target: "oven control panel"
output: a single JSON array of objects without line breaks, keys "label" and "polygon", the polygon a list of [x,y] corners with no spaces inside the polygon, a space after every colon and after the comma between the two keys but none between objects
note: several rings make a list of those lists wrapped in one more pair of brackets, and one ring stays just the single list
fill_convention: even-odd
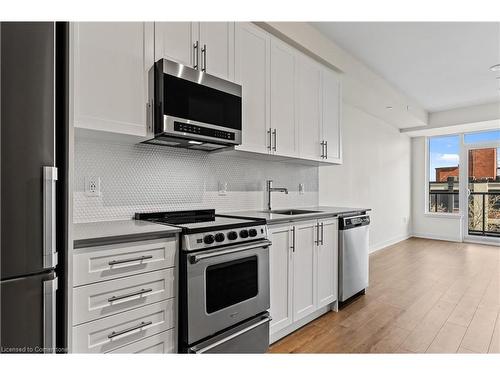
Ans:
[{"label": "oven control panel", "polygon": [[182,249],[186,251],[192,251],[210,248],[225,245],[231,245],[254,240],[267,239],[268,235],[266,225],[260,225],[258,226],[237,228],[192,234],[183,235]]}]

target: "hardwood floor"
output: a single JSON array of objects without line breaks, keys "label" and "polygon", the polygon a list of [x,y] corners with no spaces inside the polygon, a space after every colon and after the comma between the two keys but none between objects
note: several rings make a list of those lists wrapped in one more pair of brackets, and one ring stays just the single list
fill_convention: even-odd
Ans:
[{"label": "hardwood floor", "polygon": [[272,345],[269,351],[273,353],[477,353],[500,353],[500,247],[412,238],[382,250],[370,256],[370,286],[366,294],[336,313],[331,311]]}]

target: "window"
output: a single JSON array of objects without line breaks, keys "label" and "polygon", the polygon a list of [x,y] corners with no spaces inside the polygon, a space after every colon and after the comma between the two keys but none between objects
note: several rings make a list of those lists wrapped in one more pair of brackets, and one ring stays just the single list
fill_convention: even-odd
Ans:
[{"label": "window", "polygon": [[429,138],[428,150],[429,172],[428,178],[429,194],[429,202],[428,211],[432,213],[457,213],[459,210],[459,162],[460,136],[455,135],[451,136],[442,136]]},{"label": "window", "polygon": [[472,133],[468,133],[464,135],[464,143],[469,144],[477,143],[488,142],[500,141],[500,130],[493,130],[491,131],[478,132]]}]

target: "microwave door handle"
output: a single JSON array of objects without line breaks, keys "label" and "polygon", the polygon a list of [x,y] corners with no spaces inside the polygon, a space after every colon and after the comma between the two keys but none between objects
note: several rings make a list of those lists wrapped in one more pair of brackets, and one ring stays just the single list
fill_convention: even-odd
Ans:
[{"label": "microwave door handle", "polygon": [[190,263],[193,264],[197,263],[202,260],[206,259],[230,254],[258,248],[263,247],[267,247],[271,245],[271,241],[266,240],[244,246],[235,246],[225,250],[217,251],[212,251],[202,254],[193,255],[189,257]]}]

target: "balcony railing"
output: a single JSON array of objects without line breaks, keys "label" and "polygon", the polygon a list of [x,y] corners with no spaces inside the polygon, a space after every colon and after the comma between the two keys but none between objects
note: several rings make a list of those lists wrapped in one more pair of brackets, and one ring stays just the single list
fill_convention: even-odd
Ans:
[{"label": "balcony railing", "polygon": [[495,237],[500,237],[500,192],[471,192],[469,196],[468,209],[469,226],[468,231],[470,235],[475,235]]},{"label": "balcony railing", "polygon": [[[477,189],[479,187],[488,191],[483,192],[471,192],[468,199],[468,234],[472,235],[496,237],[500,237],[500,190],[497,182],[489,182],[487,188],[482,184],[475,185]],[[452,186],[447,183],[429,182],[429,212],[446,213],[459,213],[459,197],[458,186]]]}]

